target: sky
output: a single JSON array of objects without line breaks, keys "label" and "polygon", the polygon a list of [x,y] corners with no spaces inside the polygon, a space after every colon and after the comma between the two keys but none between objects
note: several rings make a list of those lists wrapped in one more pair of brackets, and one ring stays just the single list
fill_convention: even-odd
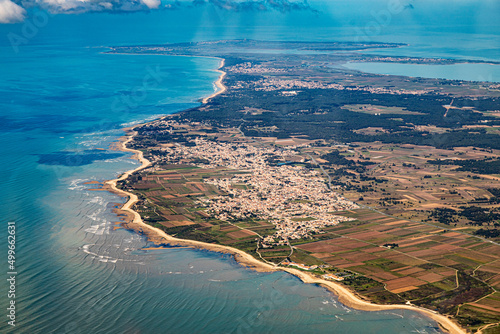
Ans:
[{"label": "sky", "polygon": [[414,14],[409,23],[413,20],[422,23],[447,25],[450,21],[456,24],[471,25],[471,24],[498,25],[500,14],[500,1],[496,0],[0,0],[0,24],[13,24],[23,22],[30,18],[36,10],[43,10],[52,14],[78,15],[84,13],[108,13],[125,14],[135,12],[190,10],[196,11],[202,8],[211,8],[221,11],[245,13],[252,12],[258,13],[269,12],[274,12],[277,16],[292,12],[306,12],[320,14],[326,14],[339,20],[343,20],[347,18],[369,16],[380,21],[386,19],[383,13],[395,14],[405,10]]},{"label": "sky", "polygon": [[77,14],[88,12],[107,12],[128,13],[136,11],[167,10],[176,10],[182,8],[209,6],[213,6],[222,9],[232,11],[263,11],[274,10],[282,12],[286,12],[296,10],[313,10],[306,0],[299,1],[289,0],[183,0],[165,1],[157,0],[0,0],[0,23],[15,23],[24,21],[27,16],[27,10],[37,7],[48,11],[52,13]]}]

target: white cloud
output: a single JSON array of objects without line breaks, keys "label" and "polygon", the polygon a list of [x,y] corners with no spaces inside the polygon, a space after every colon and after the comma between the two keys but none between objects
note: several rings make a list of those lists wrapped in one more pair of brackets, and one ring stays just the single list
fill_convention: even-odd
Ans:
[{"label": "white cloud", "polygon": [[141,2],[145,4],[148,8],[152,9],[156,9],[160,6],[161,2],[160,0],[141,0]]},{"label": "white cloud", "polygon": [[[22,7],[28,8],[37,7],[58,14],[74,14],[88,12],[126,12],[160,10],[173,10],[181,8],[193,8],[201,6],[214,6],[220,9],[235,11],[260,11],[275,10],[283,12],[288,12],[294,10],[312,10],[307,3],[307,0],[181,0],[76,0],[0,0],[0,23],[10,23],[23,21],[26,16],[26,10]],[[23,6],[17,4],[18,1]],[[161,6],[163,1],[164,6]]]},{"label": "white cloud", "polygon": [[69,14],[73,13],[92,12],[112,11],[121,12],[146,11],[159,8],[161,4],[161,0],[25,0],[23,3],[35,2],[37,6],[47,9],[54,13],[62,13]]},{"label": "white cloud", "polygon": [[14,23],[23,21],[25,17],[26,11],[25,9],[10,0],[0,0],[0,23]]}]

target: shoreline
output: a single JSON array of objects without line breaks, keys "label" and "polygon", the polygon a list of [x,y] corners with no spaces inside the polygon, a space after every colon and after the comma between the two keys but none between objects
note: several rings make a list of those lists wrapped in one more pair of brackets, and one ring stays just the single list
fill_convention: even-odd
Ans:
[{"label": "shoreline", "polygon": [[203,104],[206,104],[209,100],[218,95],[221,94],[227,90],[227,88],[222,82],[227,73],[221,70],[220,69],[224,67],[225,63],[225,59],[221,58],[216,58],[221,60],[220,61],[219,66],[217,70],[214,70],[219,73],[221,74],[215,83],[215,84],[218,89],[217,91],[207,97],[203,98],[202,101]]},{"label": "shoreline", "polygon": [[[126,136],[120,138],[119,150],[134,153],[133,158],[141,162],[141,166],[125,172],[119,178],[103,182],[103,189],[128,199],[119,209],[115,209],[114,212],[125,215],[125,221],[120,224],[124,227],[143,235],[150,241],[157,245],[166,244],[174,246],[184,246],[233,255],[238,263],[250,269],[262,272],[284,271],[299,278],[303,283],[319,285],[334,293],[342,304],[355,309],[365,311],[376,311],[404,309],[418,312],[434,320],[447,332],[453,334],[466,334],[465,330],[454,321],[446,316],[427,309],[412,305],[379,305],[363,300],[353,291],[339,283],[322,279],[300,270],[291,268],[277,267],[260,261],[241,250],[232,247],[173,237],[160,229],[144,223],[139,213],[133,210],[132,206],[139,201],[135,194],[116,188],[117,182],[127,179],[133,173],[151,166],[151,162],[145,159],[142,151],[127,148],[127,144],[132,141],[136,133],[132,132],[132,128],[125,128]],[[215,84],[220,89],[209,96],[200,101],[205,104],[212,98],[226,91],[226,87],[221,83],[227,72],[220,70],[226,61],[220,57],[221,61],[219,68],[215,70],[221,74]]]}]

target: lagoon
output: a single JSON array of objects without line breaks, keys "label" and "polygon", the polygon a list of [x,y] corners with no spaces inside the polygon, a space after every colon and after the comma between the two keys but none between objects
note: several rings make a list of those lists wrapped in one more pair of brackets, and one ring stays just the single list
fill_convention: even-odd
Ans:
[{"label": "lagoon", "polygon": [[428,78],[470,81],[495,82],[500,82],[500,65],[484,63],[465,63],[446,65],[409,64],[383,62],[350,62],[342,66],[350,69],[375,74],[391,75]]}]

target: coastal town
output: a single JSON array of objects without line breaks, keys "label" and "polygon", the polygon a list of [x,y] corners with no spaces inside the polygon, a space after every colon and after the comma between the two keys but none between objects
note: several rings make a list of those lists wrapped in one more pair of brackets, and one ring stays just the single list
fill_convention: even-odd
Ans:
[{"label": "coastal town", "polygon": [[[272,78],[270,79],[263,79],[258,81],[254,84],[255,90],[269,91],[273,91],[285,89],[329,89],[355,91],[363,91],[375,94],[388,94],[401,95],[405,94],[414,95],[422,95],[430,92],[432,90],[413,89],[415,90],[400,89],[381,87],[369,87],[371,86],[362,87],[346,85],[335,83],[326,83],[315,81],[296,80]],[[252,83],[250,83],[246,86],[251,87]]]},{"label": "coastal town", "polygon": [[[222,142],[196,138],[187,145],[177,143],[166,147],[151,158],[156,161],[169,164],[190,162],[203,169],[213,169],[222,167],[239,172],[228,177],[206,179],[205,182],[218,188],[224,195],[200,199],[200,205],[205,208],[208,214],[222,221],[233,221],[255,217],[271,222],[276,228],[276,232],[260,241],[264,248],[276,245],[286,245],[291,240],[310,238],[312,234],[321,234],[324,227],[338,224],[353,219],[333,214],[336,212],[360,208],[359,206],[329,189],[322,175],[316,170],[299,165],[306,160],[297,154],[295,149],[272,146],[254,146],[248,143]],[[167,132],[180,125],[172,121],[161,121]]]}]

